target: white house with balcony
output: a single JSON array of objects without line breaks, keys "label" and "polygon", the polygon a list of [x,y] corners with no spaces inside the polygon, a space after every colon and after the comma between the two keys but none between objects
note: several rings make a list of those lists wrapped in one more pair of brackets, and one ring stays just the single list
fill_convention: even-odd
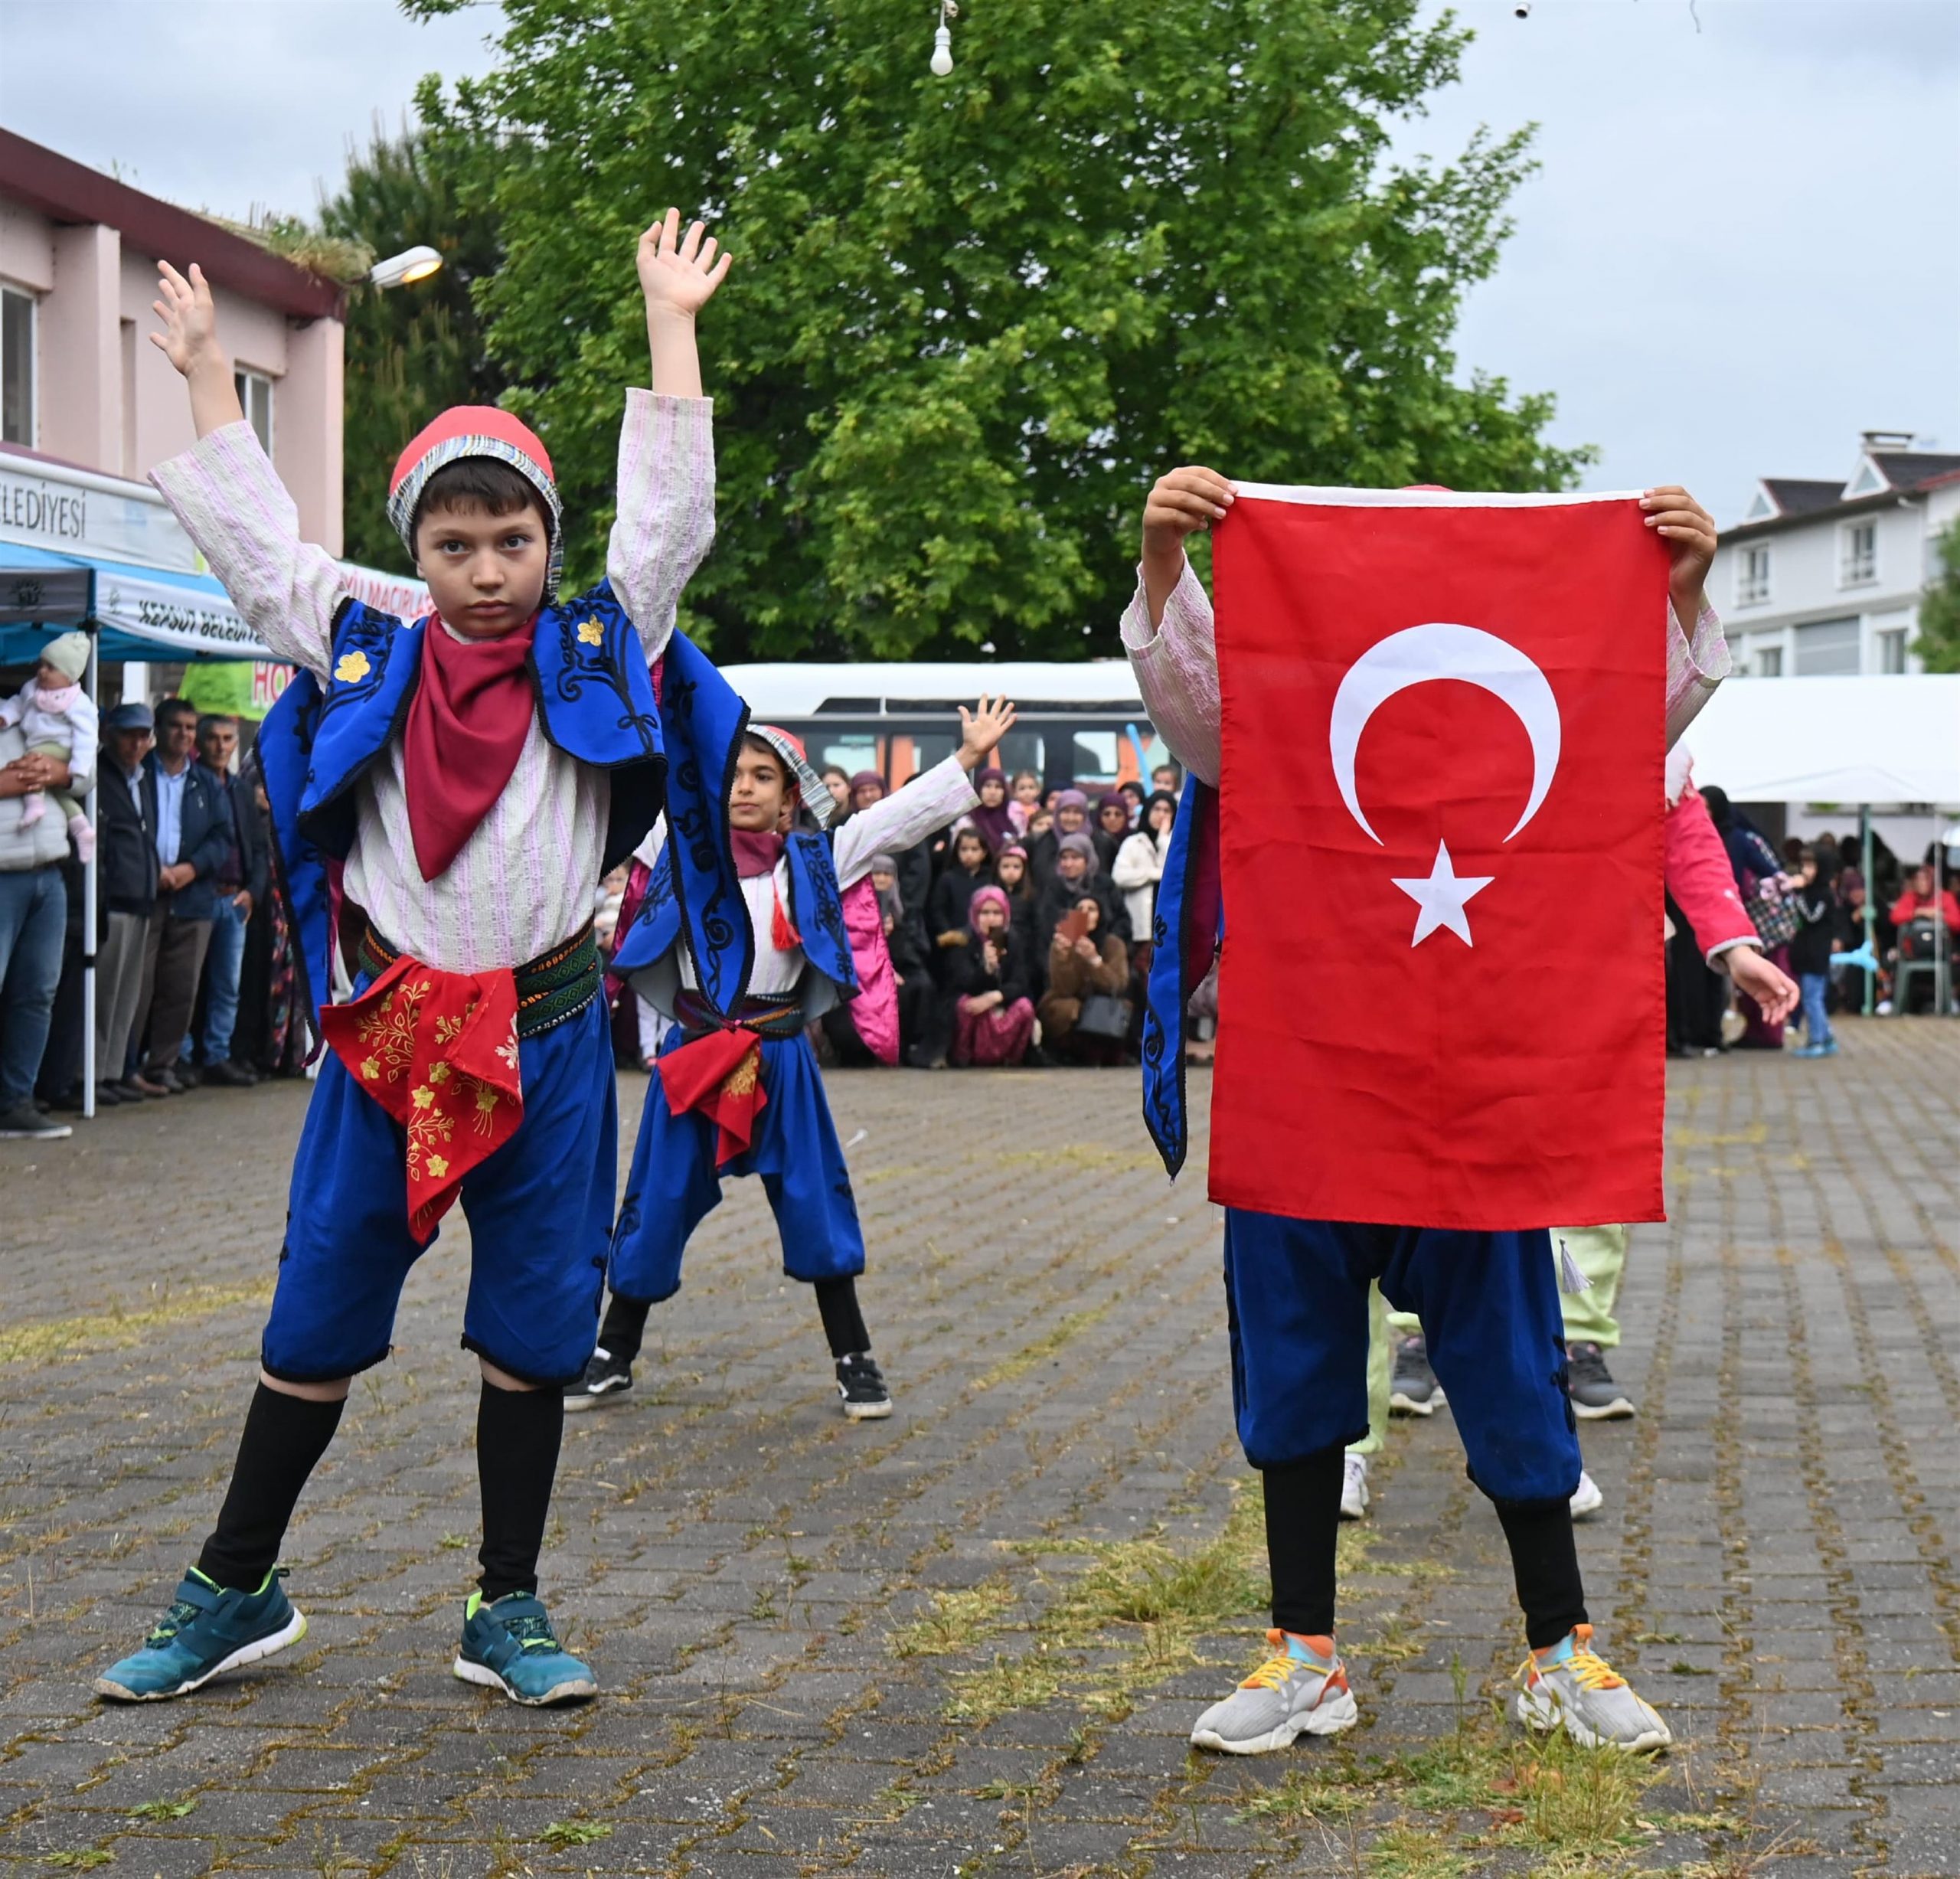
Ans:
[{"label": "white house with balcony", "polygon": [[1866,431],[1850,476],[1844,480],[1763,478],[1741,524],[1724,533],[1708,587],[1711,600],[1723,613],[1738,675],[1774,677],[1910,674],[1922,669],[1911,651],[1921,593],[1936,571],[1936,537],[1960,519],[1960,454],[1915,449],[1910,433]]}]

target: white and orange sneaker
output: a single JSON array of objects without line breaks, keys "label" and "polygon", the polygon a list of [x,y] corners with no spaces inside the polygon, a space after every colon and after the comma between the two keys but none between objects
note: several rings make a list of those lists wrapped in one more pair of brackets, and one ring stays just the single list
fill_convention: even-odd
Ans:
[{"label": "white and orange sneaker", "polygon": [[1592,1626],[1579,1625],[1560,1644],[1532,1652],[1518,1672],[1521,1687],[1514,1709],[1518,1721],[1540,1732],[1563,1727],[1572,1740],[1584,1747],[1614,1747],[1632,1752],[1665,1747],[1673,1740],[1666,1724],[1591,1647]]},{"label": "white and orange sneaker", "polygon": [[1207,1709],[1198,1719],[1190,1740],[1194,1746],[1230,1753],[1251,1755],[1286,1748],[1302,1734],[1330,1736],[1353,1726],[1359,1715],[1342,1664],[1331,1647],[1325,1655],[1294,1635],[1272,1629],[1266,1634],[1274,1653],[1227,1698]]}]

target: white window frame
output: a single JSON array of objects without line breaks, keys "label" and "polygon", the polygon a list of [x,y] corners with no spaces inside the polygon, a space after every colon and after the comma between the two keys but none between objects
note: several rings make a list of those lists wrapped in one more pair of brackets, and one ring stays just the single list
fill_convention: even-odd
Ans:
[{"label": "white window frame", "polygon": [[[271,375],[246,365],[234,364],[234,386],[247,420],[259,437],[268,458],[273,458],[276,408],[275,390],[276,382]],[[253,404],[262,396],[266,425],[262,433],[253,415]]]},{"label": "white window frame", "polygon": [[[1873,671],[1882,675],[1901,675],[1909,672],[1910,641],[1913,636],[1910,627],[1888,626],[1878,628],[1873,632]],[[1888,655],[1896,654],[1896,665],[1888,663]]]},{"label": "white window frame", "polygon": [[[1842,590],[1876,585],[1879,579],[1877,517],[1872,516],[1848,521],[1840,524],[1838,534],[1838,587]],[[1862,535],[1868,539],[1869,554],[1860,554],[1856,546]]]},{"label": "white window frame", "polygon": [[1771,598],[1772,562],[1770,546],[1766,544],[1745,544],[1736,550],[1736,604],[1739,608],[1766,604]]},{"label": "white window frame", "polygon": [[[28,310],[27,371],[28,396],[26,434],[24,437],[4,440],[29,449],[38,447],[38,296],[31,290],[8,281],[0,281],[0,295],[24,302]],[[0,357],[0,381],[3,381],[5,361]],[[4,319],[0,318],[0,331],[4,328]]]},{"label": "white window frame", "polygon": [[1756,647],[1753,654],[1754,675],[1761,678],[1775,678],[1784,676],[1785,647],[1780,643]]}]

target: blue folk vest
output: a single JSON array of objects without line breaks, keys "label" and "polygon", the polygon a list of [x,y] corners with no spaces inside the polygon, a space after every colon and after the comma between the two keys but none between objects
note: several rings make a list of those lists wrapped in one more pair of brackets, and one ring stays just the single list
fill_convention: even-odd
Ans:
[{"label": "blue folk vest", "polygon": [[[601,867],[608,871],[632,851],[665,806],[671,826],[689,830],[680,861],[680,894],[709,997],[732,1005],[746,987],[753,950],[728,838],[724,808],[747,711],[710,661],[678,631],[668,641],[661,704],[656,702],[640,639],[606,582],[582,595],[544,609],[535,626],[530,665],[543,729],[555,748],[611,776],[610,807]],[[418,680],[426,619],[410,626],[350,599],[335,613],[330,674],[324,686],[311,672],[298,675],[264,721],[256,744],[271,808],[276,861],[294,923],[296,955],[315,1016],[331,989],[329,862],[345,861],[355,839],[357,784],[400,731]]]},{"label": "blue folk vest", "polygon": [[1188,1137],[1185,1064],[1186,1017],[1188,1000],[1209,969],[1222,933],[1222,916],[1217,897],[1217,794],[1194,776],[1187,779],[1154,904],[1153,950],[1148,981],[1141,1049],[1145,1123],[1173,1179],[1187,1158]]},{"label": "blue folk vest", "polygon": [[[805,957],[818,982],[805,982],[805,1006],[809,1016],[858,994],[858,982],[828,835],[797,831],[786,837],[783,854],[788,871],[789,904],[784,910],[800,936]],[[611,969],[621,977],[667,967],[669,983],[678,983],[675,968],[676,949],[683,942],[684,889],[678,894],[671,837],[656,860],[641,908],[616,951]],[[691,930],[684,934],[701,983],[708,982]],[[741,910],[743,931],[750,931],[745,903]],[[718,1008],[727,1012],[732,1006],[717,999]]]}]

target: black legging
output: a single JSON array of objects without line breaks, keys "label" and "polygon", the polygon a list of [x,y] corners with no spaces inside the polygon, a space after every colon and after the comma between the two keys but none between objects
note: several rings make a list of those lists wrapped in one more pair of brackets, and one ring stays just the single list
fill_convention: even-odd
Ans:
[{"label": "black legging", "polygon": [[[1344,1462],[1344,1448],[1337,1443],[1291,1464],[1263,1469],[1266,1523],[1272,1588],[1272,1622],[1276,1628],[1304,1636],[1333,1635],[1336,1590],[1335,1552]],[[1534,1650],[1555,1644],[1587,1619],[1569,1502],[1494,1503],[1511,1553],[1517,1595],[1524,1615],[1528,1641]]]},{"label": "black legging", "polygon": [[[870,1339],[857,1299],[854,1278],[847,1277],[814,1282],[813,1287],[832,1355],[836,1358],[870,1352]],[[641,1351],[651,1303],[613,1295],[599,1333],[598,1345],[616,1361],[629,1364]]]}]

